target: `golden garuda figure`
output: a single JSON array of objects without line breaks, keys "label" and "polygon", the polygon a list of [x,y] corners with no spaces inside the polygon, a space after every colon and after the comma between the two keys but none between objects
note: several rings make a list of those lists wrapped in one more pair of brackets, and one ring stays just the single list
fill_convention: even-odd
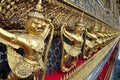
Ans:
[{"label": "golden garuda figure", "polygon": [[101,37],[100,39],[97,33],[99,32],[99,31],[101,27],[100,28],[100,24],[99,26],[96,20],[94,24],[95,25],[93,25],[87,29],[86,30],[86,36],[87,36],[86,40],[86,44],[87,46],[85,50],[86,52],[85,53],[87,54],[86,58],[92,57],[91,56],[91,54],[97,51],[99,45],[103,43],[102,42]]},{"label": "golden garuda figure", "polygon": [[[83,35],[84,31],[84,27],[82,26],[81,28],[81,23],[77,23],[74,27],[74,29],[69,31],[67,28],[69,26],[67,24],[63,24],[63,26],[61,28],[61,35],[62,47],[62,51],[61,64],[61,68],[62,72],[68,72],[72,69],[76,67],[76,63],[78,59],[78,57],[82,52],[82,47],[84,42]],[[67,43],[70,42],[72,43]]]},{"label": "golden garuda figure", "polygon": [[[41,5],[42,1],[40,0],[39,0],[34,8],[34,9],[29,12],[28,11],[27,17],[24,23],[24,25],[26,32],[16,33],[12,33],[0,27],[0,42],[1,42],[7,45],[7,53],[8,63],[10,67],[11,71],[11,72],[8,76],[8,80],[16,80],[22,78],[26,78],[30,76],[30,75],[34,75],[35,80],[37,79],[35,75],[36,75],[37,72],[42,71],[43,71],[44,77],[45,75],[46,67],[47,57],[49,49],[51,42],[51,41],[53,37],[54,28],[51,22],[44,17],[41,11],[42,7]],[[17,53],[14,49],[14,48],[17,49],[22,48],[24,51],[24,55],[21,55]],[[45,50],[45,45],[44,41],[49,34],[50,34],[49,40],[47,46]],[[45,53],[44,59],[43,61],[43,53]]]},{"label": "golden garuda figure", "polygon": [[100,45],[101,48],[105,46],[107,43],[107,38],[109,37],[106,33],[107,28],[105,24],[102,24],[101,28],[99,32],[100,33],[97,33],[100,38],[101,38],[102,42],[101,47]]}]

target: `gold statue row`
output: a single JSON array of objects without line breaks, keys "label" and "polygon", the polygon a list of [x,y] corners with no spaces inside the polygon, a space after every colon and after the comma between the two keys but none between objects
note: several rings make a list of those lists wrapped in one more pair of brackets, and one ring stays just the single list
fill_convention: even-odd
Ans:
[{"label": "gold statue row", "polygon": [[[102,25],[98,25],[97,21],[92,25],[88,24],[89,28],[87,27],[87,23],[83,26],[84,25],[80,22],[78,23],[73,27],[76,28],[72,31],[68,31],[67,28],[70,25],[65,24],[64,23],[62,27],[61,28],[61,33],[62,49],[63,50],[62,53],[61,66],[61,70],[64,72],[69,72],[72,68],[76,67],[76,63],[78,59],[78,56],[81,55],[83,59],[87,59],[91,57],[93,53],[97,53],[95,52],[97,51],[106,45],[112,40],[117,37],[120,33],[113,31],[112,31],[113,29],[110,30],[110,28]],[[68,43],[64,41],[63,35],[72,42],[72,44],[68,44]],[[65,64],[71,57],[72,59],[72,60],[70,64],[70,66],[66,67],[66,64]]]},{"label": "gold statue row", "polygon": [[[45,78],[46,70],[47,58],[54,32],[54,25],[50,20],[45,18],[42,13],[41,11],[42,7],[41,5],[42,1],[40,0],[39,0],[34,9],[29,12],[27,16],[27,20],[24,22],[24,26],[26,31],[26,33],[21,33],[23,34],[17,33],[11,33],[1,28],[0,29],[0,42],[1,42],[7,45],[7,56],[9,65],[11,69],[11,73],[8,76],[8,80],[16,80],[22,78],[26,78],[32,75],[33,75],[35,80],[38,80],[38,77],[37,72],[38,74],[41,70],[43,73],[43,75],[42,80],[46,79]],[[83,19],[84,13],[83,13],[79,21],[75,23],[71,29],[69,29],[70,26],[71,25],[67,24],[67,19],[66,22],[61,26],[60,35],[62,44],[62,48],[61,67],[61,71],[64,72],[68,72],[72,69],[76,67],[76,62],[81,54],[83,59],[87,59],[91,57],[92,53],[96,52],[99,49],[97,48],[101,48],[106,45],[120,33],[116,32],[117,31],[104,24],[99,24],[99,21],[92,22],[88,21],[84,22]],[[17,53],[14,49],[14,48],[18,49],[21,48],[24,50],[24,54],[23,56]],[[49,34],[50,36],[47,45],[46,50],[44,41]],[[64,40],[65,38],[69,40],[73,44],[70,44]],[[0,7],[0,11],[2,11],[1,5]],[[45,55],[44,59],[43,59],[42,55]],[[68,64],[67,62],[70,60],[70,61]]]}]

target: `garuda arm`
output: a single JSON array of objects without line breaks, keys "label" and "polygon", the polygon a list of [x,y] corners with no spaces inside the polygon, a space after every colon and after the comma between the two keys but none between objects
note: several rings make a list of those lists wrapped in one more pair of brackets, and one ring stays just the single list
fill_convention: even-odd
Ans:
[{"label": "garuda arm", "polygon": [[68,32],[65,27],[65,25],[63,25],[61,31],[62,29],[63,34],[70,40],[73,41],[82,42],[82,36],[81,38],[82,34],[81,36],[80,33],[78,37],[76,34]]},{"label": "garuda arm", "polygon": [[[5,44],[10,46],[7,46],[7,52],[8,50],[7,56],[9,65],[13,73],[15,73],[18,77],[23,78],[25,78],[29,76],[30,74],[31,76],[31,72],[28,72],[28,70],[24,70],[24,72],[20,72],[17,70],[16,69],[21,66],[19,66],[19,65],[21,61],[21,59],[24,57],[19,54],[17,54],[16,50],[15,52],[13,48],[19,48],[19,47],[23,48],[25,52],[25,56],[26,56],[32,53],[32,49],[25,44],[24,43],[25,40],[22,39],[18,40],[20,38],[16,36],[18,35],[16,35],[11,33],[1,28],[0,29],[0,42],[4,43]],[[24,69],[26,68],[24,67],[23,67]],[[25,73],[27,74],[24,74]],[[24,75],[21,75],[22,74]]]},{"label": "garuda arm", "polygon": [[13,47],[14,48],[19,48],[19,47],[23,48],[26,54],[26,55],[30,55],[32,51],[31,52],[32,49],[28,46],[25,44],[23,43],[26,43],[26,39],[25,41],[24,39],[20,37],[5,30],[1,28],[0,29],[0,36],[1,42],[7,45],[9,45]]},{"label": "garuda arm", "polygon": [[97,45],[103,42],[101,42],[101,41],[95,33],[91,33],[86,30],[86,34],[89,38],[93,39],[91,40],[86,39],[86,45],[90,48],[92,48]]}]

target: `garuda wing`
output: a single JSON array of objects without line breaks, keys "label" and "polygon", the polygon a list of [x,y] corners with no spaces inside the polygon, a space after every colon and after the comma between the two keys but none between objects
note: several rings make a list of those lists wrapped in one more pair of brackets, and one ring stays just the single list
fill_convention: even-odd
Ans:
[{"label": "garuda wing", "polygon": [[15,69],[18,64],[19,64],[20,60],[22,57],[22,56],[15,51],[12,47],[8,46],[7,47],[7,57],[9,66],[11,70],[15,73]]},{"label": "garuda wing", "polygon": [[[25,78],[31,75],[33,71],[33,67],[31,65],[27,64],[26,63],[22,55],[18,54],[11,46],[7,46],[7,53],[8,63],[10,67],[10,68],[14,74],[15,73],[18,77],[23,78]],[[37,64],[36,62],[35,64]]]}]

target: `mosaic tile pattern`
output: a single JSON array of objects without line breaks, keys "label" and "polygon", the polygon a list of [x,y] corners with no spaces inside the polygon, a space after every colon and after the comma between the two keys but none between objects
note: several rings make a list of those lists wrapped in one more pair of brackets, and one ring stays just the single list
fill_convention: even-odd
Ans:
[{"label": "mosaic tile pattern", "polygon": [[59,69],[60,65],[61,55],[61,42],[59,36],[55,36],[52,41],[52,44],[49,52],[47,64],[47,73],[51,73],[51,72],[56,70]]},{"label": "mosaic tile pattern", "polygon": [[6,53],[7,53],[6,50],[6,46],[1,43],[0,44],[0,78],[1,78],[5,79],[10,71],[10,69],[7,62]]},{"label": "mosaic tile pattern", "polygon": [[120,80],[120,42],[118,47],[116,47],[116,49],[117,55],[115,61],[112,74],[111,79],[112,80]]},{"label": "mosaic tile pattern", "polygon": [[112,75],[112,79],[110,80],[120,80],[120,44],[119,42],[119,46],[117,50],[117,55],[116,59],[115,64]]},{"label": "mosaic tile pattern", "polygon": [[115,64],[114,71],[112,77],[113,75],[112,80],[120,80],[120,60],[117,59]]}]

